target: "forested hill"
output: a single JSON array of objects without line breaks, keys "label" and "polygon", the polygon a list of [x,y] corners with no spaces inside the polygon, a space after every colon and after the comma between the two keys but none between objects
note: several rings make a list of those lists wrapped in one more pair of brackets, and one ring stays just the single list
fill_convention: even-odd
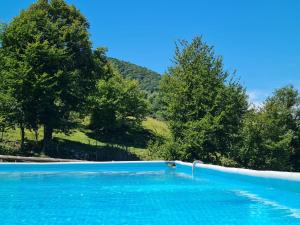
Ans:
[{"label": "forested hill", "polygon": [[161,77],[161,75],[160,74],[141,66],[114,58],[109,58],[109,59],[112,63],[119,71],[125,78],[134,79],[138,80],[142,89],[148,92],[152,93],[156,91],[157,91]]}]

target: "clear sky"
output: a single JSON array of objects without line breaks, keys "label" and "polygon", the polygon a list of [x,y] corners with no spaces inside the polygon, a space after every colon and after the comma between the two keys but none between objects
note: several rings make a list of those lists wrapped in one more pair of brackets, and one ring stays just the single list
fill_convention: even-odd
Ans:
[{"label": "clear sky", "polygon": [[[170,66],[174,51],[174,42],[179,39],[191,40],[194,36],[201,35],[208,44],[215,46],[216,53],[223,56],[226,69],[230,71],[236,70],[241,82],[247,89],[251,101],[259,103],[276,88],[292,83],[296,88],[300,89],[300,1],[295,0],[187,0],[69,0],[67,1],[79,8],[88,19],[91,26],[90,31],[94,47],[105,46],[109,48],[108,55],[144,66],[160,73],[164,72]],[[29,6],[34,0],[1,0],[0,15],[0,21],[8,22],[22,10]]]}]

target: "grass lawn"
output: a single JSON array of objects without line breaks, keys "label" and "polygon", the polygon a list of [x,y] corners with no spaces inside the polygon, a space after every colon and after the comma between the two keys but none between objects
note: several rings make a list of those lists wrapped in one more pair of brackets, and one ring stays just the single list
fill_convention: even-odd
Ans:
[{"label": "grass lawn", "polygon": [[[35,139],[34,131],[26,130],[26,138],[27,142],[32,144],[26,152],[19,151],[20,129],[11,129],[4,133],[4,137],[0,147],[0,154],[9,154],[20,155],[47,156],[69,158],[82,158],[92,160],[147,160],[152,159],[147,148],[148,141],[157,136],[167,138],[170,136],[170,132],[166,123],[149,117],[142,122],[142,127],[137,130],[131,130],[121,134],[113,134],[105,136],[98,136],[91,131],[87,125],[87,121],[82,122],[76,129],[73,129],[67,134],[60,132],[55,132],[53,136],[55,144],[51,152],[41,152],[41,141],[43,138],[43,130],[39,129],[38,144],[33,144]],[[9,151],[3,149],[3,147],[9,147]]]}]

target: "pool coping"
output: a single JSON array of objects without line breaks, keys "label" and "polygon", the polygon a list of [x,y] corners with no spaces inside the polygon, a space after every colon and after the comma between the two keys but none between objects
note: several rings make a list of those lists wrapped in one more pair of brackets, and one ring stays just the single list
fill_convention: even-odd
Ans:
[{"label": "pool coping", "polygon": [[[296,181],[300,181],[300,172],[295,172],[273,171],[267,170],[263,171],[241,168],[227,167],[209,164],[197,164],[194,166],[201,168],[209,169],[226,173],[243,175],[256,177],[269,178],[287,180]],[[173,162],[180,165],[192,167],[192,163],[177,160],[173,161],[161,160],[154,160],[152,161],[113,161],[97,162],[93,161],[71,162],[35,162],[31,163],[25,162],[6,162],[0,163],[0,165],[13,165],[17,164],[28,165],[42,165],[57,164],[55,165],[62,164],[117,164],[129,164],[136,163],[140,164],[145,163],[162,163]]]}]

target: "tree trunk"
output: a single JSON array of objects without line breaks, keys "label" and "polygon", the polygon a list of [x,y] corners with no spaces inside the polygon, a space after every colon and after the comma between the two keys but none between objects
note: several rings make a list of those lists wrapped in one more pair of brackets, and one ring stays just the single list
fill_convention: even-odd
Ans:
[{"label": "tree trunk", "polygon": [[36,146],[38,143],[38,137],[39,133],[38,135],[38,129],[34,129],[35,136],[35,140]]},{"label": "tree trunk", "polygon": [[24,149],[25,137],[25,128],[23,124],[23,123],[20,124],[21,138],[21,149]]},{"label": "tree trunk", "polygon": [[46,152],[49,150],[52,140],[53,128],[49,126],[45,125],[44,126],[44,132],[43,147],[43,151]]},{"label": "tree trunk", "polygon": [[2,127],[1,132],[1,143],[4,139],[4,137],[5,127]]}]

